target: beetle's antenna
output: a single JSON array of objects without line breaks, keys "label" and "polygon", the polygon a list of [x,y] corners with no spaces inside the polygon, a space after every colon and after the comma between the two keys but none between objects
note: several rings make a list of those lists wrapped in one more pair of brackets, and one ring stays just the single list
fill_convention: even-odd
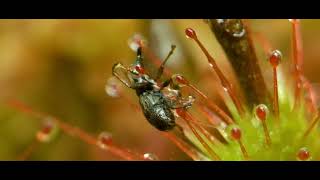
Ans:
[{"label": "beetle's antenna", "polygon": [[137,57],[141,57],[142,55],[142,49],[140,45],[137,49]]},{"label": "beetle's antenna", "polygon": [[167,61],[171,56],[176,48],[176,45],[171,45],[171,49],[167,56],[163,62],[160,67],[161,69],[161,67],[164,68],[164,66]]},{"label": "beetle's antenna", "polygon": [[159,78],[160,78],[163,73],[164,67],[166,63],[173,53],[176,47],[176,45],[171,45],[171,49],[164,61],[162,62],[157,73],[157,75],[155,79],[156,82]]},{"label": "beetle's antenna", "polygon": [[137,49],[137,55],[136,64],[141,65],[139,66],[143,66],[142,61],[143,60],[142,55],[142,48],[140,45]]}]

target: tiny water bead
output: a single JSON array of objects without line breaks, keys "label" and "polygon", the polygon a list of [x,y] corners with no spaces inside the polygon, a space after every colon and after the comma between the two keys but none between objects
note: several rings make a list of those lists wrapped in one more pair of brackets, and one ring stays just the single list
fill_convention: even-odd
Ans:
[{"label": "tiny water bead", "polygon": [[301,161],[305,161],[310,159],[310,153],[308,149],[304,147],[300,149],[299,150],[297,154],[297,159]]},{"label": "tiny water bead", "polygon": [[146,44],[146,41],[144,37],[140,34],[135,34],[130,38],[128,40],[128,44],[131,49],[136,52],[138,49],[142,44]]},{"label": "tiny water bead", "polygon": [[55,123],[50,119],[49,119],[45,121],[43,125],[42,129],[37,132],[36,137],[39,142],[49,142],[52,138],[53,134],[52,134],[54,130],[55,126]]},{"label": "tiny water bead", "polygon": [[197,36],[195,31],[191,28],[186,28],[185,31],[186,37],[189,38],[193,39],[197,39]]},{"label": "tiny water bead", "polygon": [[233,127],[231,130],[231,137],[235,140],[240,140],[241,138],[241,132],[240,128],[237,127]]},{"label": "tiny water bead", "polygon": [[298,19],[289,19],[288,18],[289,22],[294,23],[296,23],[300,20]]},{"label": "tiny water bead", "polygon": [[243,157],[245,160],[249,159],[249,157],[246,149],[245,146],[241,140],[242,134],[242,132],[239,126],[237,125],[231,125],[228,127],[230,136],[232,140],[237,141],[237,142],[239,145],[241,151],[243,155]]},{"label": "tiny water bead", "polygon": [[118,87],[117,86],[117,79],[113,77],[109,78],[105,86],[105,91],[110,97],[114,97],[115,98],[120,96]]},{"label": "tiny water bead", "polygon": [[269,60],[270,64],[274,67],[277,67],[281,62],[282,57],[282,53],[278,50],[275,50],[271,52],[270,55]]},{"label": "tiny water bead", "polygon": [[258,105],[255,107],[254,114],[256,118],[257,119],[263,121],[265,121],[267,118],[269,111],[267,106],[263,104],[259,104],[261,105]]},{"label": "tiny water bead", "polygon": [[110,145],[112,144],[112,135],[110,133],[106,132],[101,132],[98,137],[98,140],[97,144],[100,148],[105,149]]},{"label": "tiny water bead", "polygon": [[156,154],[151,153],[145,153],[143,156],[144,160],[151,161],[155,161],[160,159],[155,155]]}]

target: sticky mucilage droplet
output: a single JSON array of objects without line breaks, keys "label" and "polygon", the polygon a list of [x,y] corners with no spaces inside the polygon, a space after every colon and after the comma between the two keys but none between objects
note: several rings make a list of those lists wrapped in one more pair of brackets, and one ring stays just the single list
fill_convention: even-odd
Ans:
[{"label": "sticky mucilage droplet", "polygon": [[279,50],[275,50],[271,52],[269,57],[269,61],[270,63],[273,67],[277,67],[281,62],[282,58],[282,54]]},{"label": "sticky mucilage droplet", "polygon": [[301,148],[298,150],[297,156],[297,160],[302,161],[306,161],[311,159],[311,156],[309,150],[305,147]]},{"label": "sticky mucilage droplet", "polygon": [[257,105],[254,109],[254,115],[257,120],[264,121],[266,120],[269,113],[268,107],[267,106],[263,104],[261,104]]},{"label": "sticky mucilage droplet", "polygon": [[112,144],[112,135],[110,133],[106,132],[101,132],[98,137],[98,141],[97,144],[101,149],[105,149],[109,147],[108,146]]},{"label": "sticky mucilage droplet", "polygon": [[135,52],[137,52],[138,49],[141,45],[142,44],[146,45],[147,43],[146,39],[140,34],[137,33],[135,34],[131,37],[128,40],[128,44],[130,48],[131,49]]},{"label": "sticky mucilage droplet", "polygon": [[145,153],[143,156],[144,160],[152,161],[156,161],[160,159],[155,155],[156,154],[151,153]]},{"label": "sticky mucilage droplet", "polygon": [[41,129],[36,133],[36,137],[39,142],[41,142],[46,143],[51,141],[54,137],[57,131],[57,127],[55,123],[51,117],[47,117],[44,121],[44,122]]}]

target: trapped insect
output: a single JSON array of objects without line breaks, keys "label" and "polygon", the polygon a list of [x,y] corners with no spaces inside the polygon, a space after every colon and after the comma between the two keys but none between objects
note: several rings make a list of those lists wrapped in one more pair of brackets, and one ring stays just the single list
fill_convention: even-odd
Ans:
[{"label": "trapped insect", "polygon": [[[134,89],[136,93],[139,98],[139,102],[142,109],[144,115],[150,124],[151,124],[156,128],[161,131],[167,131],[172,129],[176,126],[174,113],[170,110],[180,108],[186,108],[190,107],[194,101],[194,97],[190,96],[186,97],[183,97],[179,90],[183,85],[176,80],[182,76],[176,74],[172,76],[167,80],[157,84],[157,82],[162,76],[165,64],[169,58],[173,53],[176,47],[175,45],[171,45],[171,50],[168,54],[166,58],[160,66],[154,79],[149,76],[145,71],[143,63],[142,50],[140,46],[137,50],[137,57],[134,63],[130,67],[126,67],[119,63],[114,64],[112,71],[113,75],[117,78],[124,84],[128,87]],[[163,90],[168,86],[168,93],[164,93]],[[122,70],[124,77],[121,77],[119,70]]]}]

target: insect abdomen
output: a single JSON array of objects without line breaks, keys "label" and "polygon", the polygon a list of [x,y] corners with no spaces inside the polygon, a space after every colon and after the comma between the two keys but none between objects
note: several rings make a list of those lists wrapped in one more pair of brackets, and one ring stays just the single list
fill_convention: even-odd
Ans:
[{"label": "insect abdomen", "polygon": [[143,112],[145,116],[149,122],[150,123],[159,130],[164,131],[166,131],[172,129],[175,125],[175,118],[173,114],[162,93],[158,91],[146,91],[139,95],[140,102]]}]

